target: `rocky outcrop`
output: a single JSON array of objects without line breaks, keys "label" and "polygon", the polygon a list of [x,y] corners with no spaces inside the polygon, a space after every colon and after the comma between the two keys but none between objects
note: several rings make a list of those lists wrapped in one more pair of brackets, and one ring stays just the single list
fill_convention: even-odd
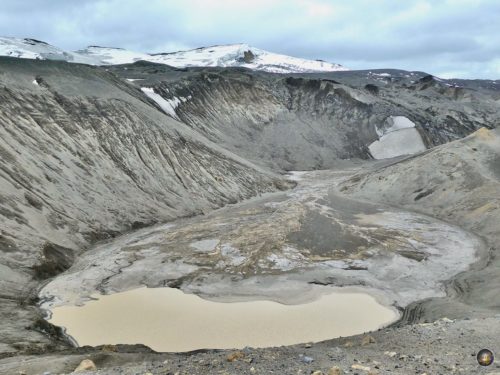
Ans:
[{"label": "rocky outcrop", "polygon": [[251,50],[246,50],[248,51],[244,51],[244,55],[243,59],[245,63],[250,63],[254,61],[255,60],[255,56]]}]

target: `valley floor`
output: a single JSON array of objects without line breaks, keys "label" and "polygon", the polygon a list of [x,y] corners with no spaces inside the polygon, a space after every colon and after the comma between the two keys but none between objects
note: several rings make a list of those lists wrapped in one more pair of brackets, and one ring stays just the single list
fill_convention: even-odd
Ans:
[{"label": "valley floor", "polygon": [[[402,309],[421,300],[440,300],[446,296],[448,281],[471,265],[484,263],[488,253],[481,239],[458,227],[424,215],[391,206],[347,197],[340,192],[342,184],[360,173],[376,170],[393,162],[346,163],[337,170],[299,173],[289,176],[299,183],[295,189],[282,193],[271,193],[200,216],[137,231],[98,245],[81,256],[68,271],[55,278],[41,289],[41,306],[48,310],[56,305],[82,303],[94,292],[109,294],[146,285],[150,287],[172,286],[217,302],[266,299],[286,303],[300,303],[312,300],[329,288],[340,287],[371,292],[383,304]],[[53,374],[71,373],[82,359],[91,358],[97,366],[99,374],[266,374],[270,373],[307,374],[317,370],[326,371],[336,365],[348,373],[438,374],[461,373],[487,373],[476,364],[475,353],[486,346],[495,352],[500,331],[500,317],[478,313],[472,318],[452,320],[445,318],[432,323],[423,323],[445,315],[436,308],[416,314],[405,314],[401,323],[370,334],[336,339],[310,345],[303,344],[277,348],[204,351],[174,354],[158,354],[140,345],[107,345],[95,348],[85,347],[42,356],[19,356],[0,360],[0,374],[41,374],[47,371]]]}]

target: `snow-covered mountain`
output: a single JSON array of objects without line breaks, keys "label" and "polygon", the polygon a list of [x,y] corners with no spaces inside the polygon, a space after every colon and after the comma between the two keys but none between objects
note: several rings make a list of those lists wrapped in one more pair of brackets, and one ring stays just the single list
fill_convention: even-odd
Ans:
[{"label": "snow-covered mountain", "polygon": [[236,44],[207,47],[169,53],[149,54],[116,48],[93,46],[74,52],[68,52],[41,41],[31,39],[0,37],[0,56],[8,56],[20,58],[56,60],[94,65],[111,65],[132,63],[141,60],[164,64],[180,68],[200,66],[223,67],[245,67],[250,69],[278,73],[298,73],[349,70],[340,65],[317,60],[310,60],[272,53],[244,44]]},{"label": "snow-covered mountain", "polygon": [[244,67],[251,69],[277,73],[308,72],[320,72],[346,70],[346,68],[340,65],[316,60],[308,60],[269,52],[243,44],[233,44],[218,46],[206,47],[185,51],[181,51],[172,53],[154,54],[148,60],[153,62],[162,63],[177,67],[199,66]]},{"label": "snow-covered mountain", "polygon": [[79,50],[75,52],[81,56],[95,60],[99,61],[98,65],[110,65],[127,64],[142,60],[151,61],[151,55],[144,53],[132,51],[120,48],[94,46],[90,46],[82,50]]},{"label": "snow-covered mountain", "polygon": [[95,65],[100,63],[99,59],[93,59],[81,54],[72,52],[68,52],[51,45],[42,41],[26,38],[0,37],[0,56],[7,56],[19,58],[49,60],[57,60]]}]

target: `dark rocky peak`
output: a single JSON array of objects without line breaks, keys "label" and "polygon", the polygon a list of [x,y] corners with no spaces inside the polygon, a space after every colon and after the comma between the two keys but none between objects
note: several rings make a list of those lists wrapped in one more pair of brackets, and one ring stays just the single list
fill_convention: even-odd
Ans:
[{"label": "dark rocky peak", "polygon": [[38,40],[29,38],[24,38],[25,43],[31,45],[43,44],[44,45],[49,45],[49,44],[43,41]]}]

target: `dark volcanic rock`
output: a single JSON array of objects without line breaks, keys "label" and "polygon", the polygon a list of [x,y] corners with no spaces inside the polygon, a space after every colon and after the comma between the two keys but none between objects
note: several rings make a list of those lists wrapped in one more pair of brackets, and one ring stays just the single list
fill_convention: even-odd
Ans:
[{"label": "dark volcanic rock", "polygon": [[52,277],[68,269],[72,264],[74,260],[74,254],[72,250],[56,244],[47,242],[42,246],[42,262],[32,267],[35,272],[35,277],[39,279],[44,279]]},{"label": "dark volcanic rock", "polygon": [[255,55],[253,54],[251,50],[247,50],[249,51],[244,51],[244,56],[243,58],[245,63],[251,63],[255,59]]}]

